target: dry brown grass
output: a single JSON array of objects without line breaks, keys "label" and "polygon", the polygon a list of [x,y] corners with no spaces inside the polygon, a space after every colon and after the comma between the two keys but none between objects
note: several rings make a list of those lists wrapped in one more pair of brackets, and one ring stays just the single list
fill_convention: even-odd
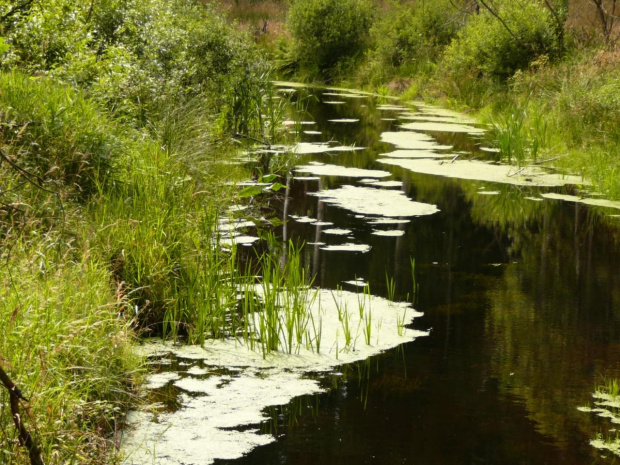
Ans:
[{"label": "dry brown grass", "polygon": [[287,3],[283,0],[221,0],[218,4],[219,9],[224,12],[227,17],[231,22],[235,22],[239,29],[249,32],[255,37],[256,41],[264,44],[268,44],[273,42],[286,33],[285,28],[286,15],[288,8]]},{"label": "dry brown grass", "polygon": [[[569,0],[569,13],[567,23],[567,27],[575,32],[577,36],[587,43],[603,36],[603,28],[599,12],[593,0]],[[616,18],[614,21],[614,25],[610,35],[610,41],[612,45],[616,44],[620,38],[620,20]],[[613,0],[603,0],[602,6],[607,11],[611,13]],[[615,16],[620,15],[620,3],[617,2]]]}]

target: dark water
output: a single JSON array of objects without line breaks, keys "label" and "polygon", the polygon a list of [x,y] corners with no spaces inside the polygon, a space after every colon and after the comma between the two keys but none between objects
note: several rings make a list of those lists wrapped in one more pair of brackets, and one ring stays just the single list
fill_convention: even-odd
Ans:
[{"label": "dark water", "polygon": [[[556,200],[532,201],[524,197],[539,195],[539,190],[422,175],[376,163],[377,155],[394,149],[378,141],[382,131],[395,130],[399,122],[382,120],[396,117],[401,112],[376,109],[382,102],[376,98],[346,99],[317,93],[320,100],[343,100],[345,105],[326,105],[307,98],[307,116],[317,124],[302,128],[322,131],[321,135],[302,135],[305,141],[331,140],[366,147],[364,151],[306,156],[299,160],[392,171],[392,179],[403,180],[402,190],[413,200],[437,205],[441,212],[397,226],[406,233],[399,238],[374,236],[370,225],[352,212],[325,204],[307,193],[319,190],[319,181],[292,181],[287,201],[287,214],[307,215],[353,231],[350,238],[321,234],[319,239],[328,243],[354,242],[372,245],[370,253],[330,252],[308,244],[303,251],[306,263],[316,275],[316,284],[329,289],[357,277],[369,281],[372,294],[387,296],[386,273],[395,279],[397,300],[404,300],[412,289],[410,258],[415,258],[415,273],[419,287],[416,308],[425,314],[414,320],[413,326],[431,333],[391,352],[375,357],[365,364],[342,367],[346,375],[326,394],[304,398],[273,412],[274,421],[264,426],[266,433],[277,430],[277,442],[256,449],[235,464],[576,464],[615,463],[612,454],[594,449],[588,442],[613,426],[592,414],[578,411],[576,407],[591,404],[591,394],[605,377],[620,377],[620,255],[617,211],[608,211]],[[439,142],[479,157],[481,140],[470,136],[433,133]],[[318,238],[316,226],[290,221],[279,235],[312,243]],[[320,181],[320,189],[356,184],[358,180],[327,176]],[[333,118],[360,118],[358,123],[329,123]],[[480,187],[499,191],[499,195],[479,195]],[[285,207],[275,207],[280,217]]]}]

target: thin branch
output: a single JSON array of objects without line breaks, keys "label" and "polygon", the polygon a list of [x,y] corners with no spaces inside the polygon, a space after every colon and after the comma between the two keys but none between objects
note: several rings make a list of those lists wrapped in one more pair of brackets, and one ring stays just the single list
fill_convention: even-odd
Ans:
[{"label": "thin branch", "polygon": [[509,33],[521,46],[525,47],[525,45],[517,35],[513,33],[513,32],[504,20],[500,17],[498,13],[488,6],[485,0],[479,0],[482,4],[494,17],[500,21],[500,22]]},{"label": "thin branch", "polygon": [[19,408],[20,400],[28,401],[27,400],[19,389],[11,380],[0,364],[0,380],[7,390],[9,391],[11,412],[15,426],[18,432],[20,444],[28,449],[31,465],[45,465],[41,454],[41,450],[35,442],[32,437],[23,424]]},{"label": "thin branch", "polygon": [[232,138],[245,138],[261,144],[267,146],[269,149],[271,146],[271,144],[267,142],[248,135],[243,134],[239,133],[235,133]]},{"label": "thin branch", "polygon": [[522,172],[526,168],[522,168],[518,170],[513,173],[507,175],[507,177],[511,177],[516,175]]},{"label": "thin branch", "polygon": [[1,17],[0,18],[0,23],[4,23],[5,22],[12,16],[18,13],[19,11],[24,10],[29,8],[34,1],[35,0],[26,0],[25,2],[19,5],[15,6]]},{"label": "thin branch", "polygon": [[555,18],[558,25],[559,27],[562,23],[561,20],[557,12],[550,3],[549,0],[544,0],[547,7],[552,13]]}]

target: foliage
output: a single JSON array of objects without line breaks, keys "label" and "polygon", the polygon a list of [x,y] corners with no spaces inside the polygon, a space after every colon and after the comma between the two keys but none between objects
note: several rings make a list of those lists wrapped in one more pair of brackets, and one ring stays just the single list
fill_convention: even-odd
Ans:
[{"label": "foliage", "polygon": [[319,72],[324,73],[343,59],[357,54],[364,49],[367,34],[371,24],[371,5],[364,0],[295,0],[292,4],[287,17],[288,26],[294,40],[295,53],[303,67],[316,68]]},{"label": "foliage", "polygon": [[[28,421],[36,425],[46,463],[112,463],[118,459],[111,435],[117,428],[116,420],[136,399],[131,396],[137,361],[129,354],[130,328],[166,330],[171,335],[188,334],[193,341],[205,339],[222,306],[221,277],[231,271],[233,256],[222,253],[213,232],[219,213],[234,197],[226,183],[236,179],[237,169],[217,162],[228,154],[216,145],[220,131],[275,135],[280,116],[269,81],[268,67],[242,34],[236,32],[212,8],[197,0],[100,0],[92,2],[61,0],[12,2],[0,0],[1,67],[0,76],[0,241],[3,267],[0,271],[0,319],[7,330],[0,341],[0,361],[32,401]],[[4,460],[16,464],[26,463],[15,439],[10,414],[3,409],[0,415]]]},{"label": "foliage", "polygon": [[88,90],[90,95],[126,121],[143,126],[155,120],[162,109],[189,96],[202,95],[205,99],[205,108],[217,112],[228,103],[230,94],[235,92],[235,86],[229,80],[252,79],[265,73],[246,74],[248,65],[266,70],[266,66],[239,33],[234,32],[213,8],[195,0],[173,0],[167,3],[156,0],[104,0],[96,2],[81,2],[77,0],[50,0],[43,5],[38,3],[25,13],[16,17],[4,35],[10,48],[4,63],[5,67],[20,67],[32,73],[48,73],[74,85]]},{"label": "foliage", "polygon": [[444,58],[444,66],[448,73],[457,75],[476,74],[504,79],[513,75],[517,70],[526,68],[534,60],[544,55],[552,58],[558,55],[559,51],[555,27],[551,12],[536,1],[528,0],[494,2],[497,6],[493,13],[486,9],[481,8],[479,15],[473,15],[446,51]]},{"label": "foliage", "polygon": [[[119,307],[111,287],[110,276],[104,265],[84,252],[59,243],[58,235],[50,234],[33,241],[23,241],[13,237],[12,248],[3,250],[1,259],[5,265],[10,252],[10,265],[0,268],[0,323],[3,329],[0,341],[0,363],[28,399],[22,418],[42,450],[45,463],[54,464],[77,462],[95,464],[110,464],[115,446],[112,435],[118,428],[122,413],[134,400],[135,388],[141,377],[138,358],[129,351],[132,338],[124,319],[117,318]],[[15,440],[10,410],[3,407],[0,411],[0,441],[2,445],[3,463],[14,464],[29,463],[26,450]],[[8,392],[4,388],[0,392],[1,405],[8,406]]]},{"label": "foliage", "polygon": [[373,41],[373,48],[371,54],[371,58],[382,62],[384,66],[399,67],[410,61],[426,58],[439,51],[454,38],[459,29],[458,12],[452,5],[450,1],[442,0],[436,2],[407,4],[396,4],[384,15],[375,22],[370,30]]},{"label": "foliage", "polygon": [[97,106],[76,91],[65,85],[57,85],[47,78],[30,78],[20,72],[0,73],[0,143],[5,155],[15,163],[41,179],[53,190],[59,189],[85,200],[109,180],[115,157],[122,155],[121,129],[102,116]]}]

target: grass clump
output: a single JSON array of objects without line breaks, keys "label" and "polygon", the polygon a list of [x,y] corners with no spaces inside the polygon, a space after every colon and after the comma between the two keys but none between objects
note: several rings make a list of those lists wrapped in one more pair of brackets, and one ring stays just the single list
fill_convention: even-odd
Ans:
[{"label": "grass clump", "polygon": [[252,349],[260,349],[264,356],[275,351],[281,351],[287,353],[299,353],[300,348],[306,348],[319,353],[321,345],[321,321],[315,321],[313,306],[319,291],[311,288],[312,280],[301,263],[301,250],[290,241],[287,249],[281,258],[267,254],[262,255],[257,259],[261,277],[256,278],[248,271],[243,279],[242,289],[241,310],[237,316],[240,322],[236,325],[243,338]]},{"label": "grass clump", "polygon": [[[41,449],[46,463],[55,464],[76,462],[97,464],[114,463],[116,439],[123,411],[135,401],[135,389],[141,378],[140,362],[131,352],[132,335],[125,319],[118,317],[119,307],[112,289],[110,275],[105,265],[83,251],[64,246],[58,247],[58,237],[48,235],[33,241],[14,240],[12,247],[2,254],[3,266],[0,270],[0,320],[4,330],[0,339],[0,363],[29,400],[22,404],[22,418]],[[0,392],[3,407],[0,411],[3,463],[12,464],[29,463],[26,450],[18,445],[8,404],[8,392],[3,388]]]},{"label": "grass clump", "polygon": [[45,180],[46,184],[53,189],[61,188],[77,199],[85,200],[105,184],[110,177],[114,158],[119,156],[122,150],[118,127],[103,120],[97,108],[80,93],[65,85],[57,85],[48,78],[31,78],[21,72],[0,73],[0,142],[5,155],[35,176]]}]

